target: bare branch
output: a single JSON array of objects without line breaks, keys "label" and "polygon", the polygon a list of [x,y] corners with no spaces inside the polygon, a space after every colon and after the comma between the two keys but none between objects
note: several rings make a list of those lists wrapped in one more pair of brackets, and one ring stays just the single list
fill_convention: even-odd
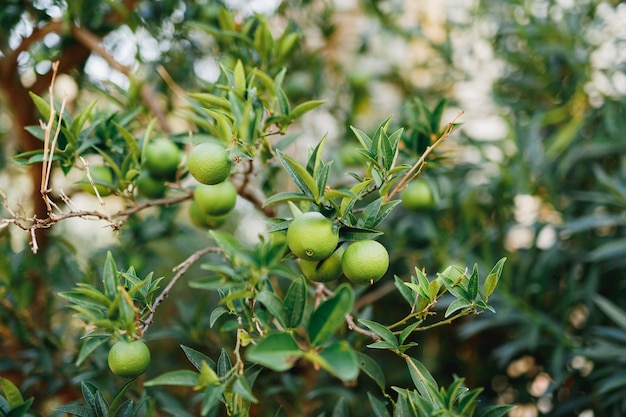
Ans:
[{"label": "bare branch", "polygon": [[449,124],[441,135],[432,145],[428,146],[422,155],[418,160],[404,176],[395,186],[391,192],[385,197],[385,202],[389,202],[397,194],[406,188],[409,183],[420,174],[421,171],[426,164],[426,159],[452,132],[455,126],[456,121],[461,117],[464,112],[461,110]]},{"label": "bare branch", "polygon": [[220,253],[221,249],[217,247],[207,247],[197,251],[190,256],[184,261],[172,269],[176,273],[168,284],[156,298],[152,306],[151,311],[147,318],[143,322],[139,330],[140,335],[143,335],[148,329],[153,322],[155,312],[158,307],[168,296],[174,286],[177,282],[199,258],[209,253]]}]

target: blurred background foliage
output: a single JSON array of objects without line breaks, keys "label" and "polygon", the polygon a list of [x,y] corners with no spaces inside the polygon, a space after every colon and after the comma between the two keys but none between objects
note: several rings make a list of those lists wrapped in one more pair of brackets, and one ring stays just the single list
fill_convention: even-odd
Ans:
[{"label": "blurred background foliage", "polygon": [[[621,416],[626,414],[626,308],[626,74],[626,2],[611,0],[450,0],[438,2],[407,0],[224,2],[235,11],[235,20],[225,20],[218,1],[157,1],[5,0],[0,11],[0,92],[1,190],[12,208],[20,201],[25,211],[46,215],[39,193],[40,166],[20,167],[10,161],[14,154],[42,146],[23,127],[37,125],[38,116],[27,91],[43,94],[50,84],[52,61],[60,59],[59,94],[67,94],[71,111],[85,107],[95,98],[112,120],[131,130],[145,126],[152,111],[164,133],[184,135],[190,127],[181,114],[180,90],[209,89],[219,74],[219,64],[232,68],[237,59],[268,72],[286,66],[285,93],[295,103],[319,98],[327,101],[289,131],[299,135],[300,152],[327,133],[336,171],[342,173],[353,164],[351,124],[367,132],[393,113],[392,125],[405,127],[402,152],[418,157],[447,123],[463,110],[460,126],[424,170],[423,176],[437,189],[437,207],[419,213],[398,210],[387,223],[382,241],[390,250],[393,273],[406,277],[415,265],[431,273],[448,264],[492,265],[503,256],[508,258],[500,285],[493,299],[497,311],[425,334],[414,354],[442,381],[451,381],[454,374],[465,377],[469,386],[485,386],[485,402],[519,403],[512,416]],[[35,409],[47,416],[51,407],[80,398],[78,381],[89,378],[106,387],[116,385],[108,376],[104,351],[78,369],[74,364],[78,329],[56,294],[83,280],[94,280],[109,249],[120,264],[166,276],[188,254],[204,245],[205,234],[191,225],[181,207],[167,207],[132,218],[115,237],[98,224],[67,222],[39,236],[42,251],[34,256],[22,231],[5,226],[0,232],[0,373],[36,398]],[[157,375],[175,361],[186,362],[179,343],[219,355],[204,309],[206,300],[196,298],[183,282],[157,315],[158,325],[149,335]],[[279,374],[261,385],[280,402],[299,401],[318,405],[326,398],[344,397],[353,406],[362,400],[368,380],[347,388],[332,379],[312,381],[307,374]],[[265,54],[256,54],[233,35],[256,6],[276,38],[287,28],[299,34],[295,48],[284,55],[268,46]],[[370,291],[373,312],[390,323],[397,319],[392,284],[381,283]],[[185,416],[178,391],[159,392],[159,406]],[[224,226],[243,240],[253,240],[259,230],[240,230],[234,220]],[[402,385],[407,373],[391,364],[386,371],[390,384]],[[66,191],[81,206],[98,203],[73,191],[71,183]],[[237,206],[243,224],[253,214],[249,206]],[[97,52],[100,44],[115,63]],[[102,137],[114,141],[101,124]]]}]

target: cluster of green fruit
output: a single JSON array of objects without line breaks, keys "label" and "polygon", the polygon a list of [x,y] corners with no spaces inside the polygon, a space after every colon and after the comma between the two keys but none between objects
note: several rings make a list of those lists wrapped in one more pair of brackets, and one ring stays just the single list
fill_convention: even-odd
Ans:
[{"label": "cluster of green fruit", "polygon": [[307,278],[316,282],[327,282],[335,280],[344,275],[352,282],[358,284],[371,284],[381,279],[387,271],[389,264],[389,254],[383,245],[373,240],[361,240],[354,242],[339,242],[339,235],[332,221],[318,212],[306,212],[295,217],[288,227],[286,238],[291,252],[299,258],[302,271]]},{"label": "cluster of green fruit", "polygon": [[[176,144],[167,139],[163,138],[150,143],[146,149],[145,156],[139,174],[135,170],[133,175],[137,175],[136,182],[136,189],[139,196],[149,199],[163,198],[167,190],[166,181],[175,181],[178,167],[182,159],[182,153]],[[81,182],[81,188],[86,192],[93,195],[97,192],[102,197],[110,195],[116,187],[113,170],[109,166],[101,165],[90,167],[89,172],[95,186],[92,186],[86,173]]]},{"label": "cluster of green fruit", "polygon": [[145,198],[152,199],[163,198],[167,190],[165,182],[175,180],[178,167],[182,159],[182,153],[176,144],[169,140],[165,139],[159,139],[149,144],[145,153],[145,160],[136,182],[137,191],[139,195]]},{"label": "cluster of green fruit", "polygon": [[215,228],[224,223],[228,214],[235,207],[237,196],[237,191],[234,185],[228,179],[230,175],[232,163],[228,152],[221,144],[213,142],[205,142],[195,146],[191,151],[187,163],[190,174],[200,183],[195,189],[192,203],[189,210],[191,220],[200,227]]}]

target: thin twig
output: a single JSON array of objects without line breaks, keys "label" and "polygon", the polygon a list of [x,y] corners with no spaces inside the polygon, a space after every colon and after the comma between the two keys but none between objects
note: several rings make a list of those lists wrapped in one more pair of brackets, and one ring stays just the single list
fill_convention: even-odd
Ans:
[{"label": "thin twig", "polygon": [[443,133],[441,135],[432,145],[428,146],[422,155],[418,160],[404,176],[394,187],[392,191],[385,197],[385,202],[391,201],[395,195],[404,190],[409,183],[421,172],[426,163],[426,159],[452,132],[455,126],[456,120],[465,112],[461,110],[447,126]]},{"label": "thin twig", "polygon": [[173,272],[177,272],[160,294],[156,297],[151,309],[151,312],[143,322],[139,332],[142,336],[146,331],[153,322],[155,312],[158,307],[168,296],[174,286],[177,282],[199,258],[209,253],[220,253],[221,249],[217,247],[207,247],[197,251],[191,255],[184,261],[175,267],[173,268]]}]

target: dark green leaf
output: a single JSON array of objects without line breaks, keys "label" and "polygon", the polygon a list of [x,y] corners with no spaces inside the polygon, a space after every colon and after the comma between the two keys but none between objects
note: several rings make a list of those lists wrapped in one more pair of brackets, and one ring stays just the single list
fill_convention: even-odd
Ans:
[{"label": "dark green leaf", "polygon": [[95,417],[94,411],[89,408],[85,406],[79,406],[70,405],[57,407],[54,410],[64,413],[76,416],[83,417]]},{"label": "dark green leaf", "polygon": [[314,198],[315,201],[318,201],[319,195],[316,182],[309,172],[295,160],[277,149],[276,153],[283,167],[299,189],[304,193]]},{"label": "dark green leaf", "polygon": [[196,350],[181,344],[180,346],[183,351],[188,359],[195,368],[199,371],[202,369],[202,363],[205,362],[213,369],[216,370],[216,365],[214,361],[204,354]]},{"label": "dark green leaf", "polygon": [[385,373],[377,362],[369,356],[365,354],[360,352],[356,352],[357,358],[359,365],[360,369],[366,374],[380,387],[381,391],[384,391],[386,387],[386,382]]},{"label": "dark green leaf", "polygon": [[294,279],[288,289],[283,302],[288,328],[295,328],[299,326],[303,319],[307,298],[307,288],[305,278],[300,275],[298,278]]},{"label": "dark green leaf", "polygon": [[374,417],[390,417],[390,415],[386,408],[385,404],[376,398],[370,393],[368,392],[368,396],[371,407],[374,414]]},{"label": "dark green leaf", "polygon": [[345,316],[351,311],[354,303],[354,294],[351,287],[347,284],[343,284],[337,288],[334,295],[323,302],[319,306],[311,315],[308,328],[308,333],[312,346],[318,346],[322,344],[332,337],[337,330],[344,325]]},{"label": "dark green leaf", "polygon": [[597,293],[593,298],[594,301],[599,308],[603,312],[618,326],[622,329],[626,331],[626,311],[620,308],[608,299],[604,297]]},{"label": "dark green leaf", "polygon": [[502,417],[506,415],[509,411],[517,407],[516,405],[494,405],[492,406],[488,406],[480,410],[476,413],[475,417]]},{"label": "dark green leaf", "polygon": [[479,284],[478,265],[474,263],[474,267],[472,273],[472,274],[469,279],[468,286],[468,291],[469,299],[472,301],[476,300],[478,293]]},{"label": "dark green leaf", "polygon": [[216,385],[210,385],[205,391],[202,403],[201,414],[203,416],[207,415],[210,411],[220,403],[220,399],[225,390],[226,387],[223,385],[214,386]]},{"label": "dark green leaf", "polygon": [[333,412],[332,417],[350,417],[350,416],[347,403],[344,397],[340,397],[335,406],[333,410]]},{"label": "dark green leaf", "polygon": [[219,378],[222,379],[230,372],[232,368],[232,364],[229,356],[224,348],[222,348],[216,367],[216,370]]}]

